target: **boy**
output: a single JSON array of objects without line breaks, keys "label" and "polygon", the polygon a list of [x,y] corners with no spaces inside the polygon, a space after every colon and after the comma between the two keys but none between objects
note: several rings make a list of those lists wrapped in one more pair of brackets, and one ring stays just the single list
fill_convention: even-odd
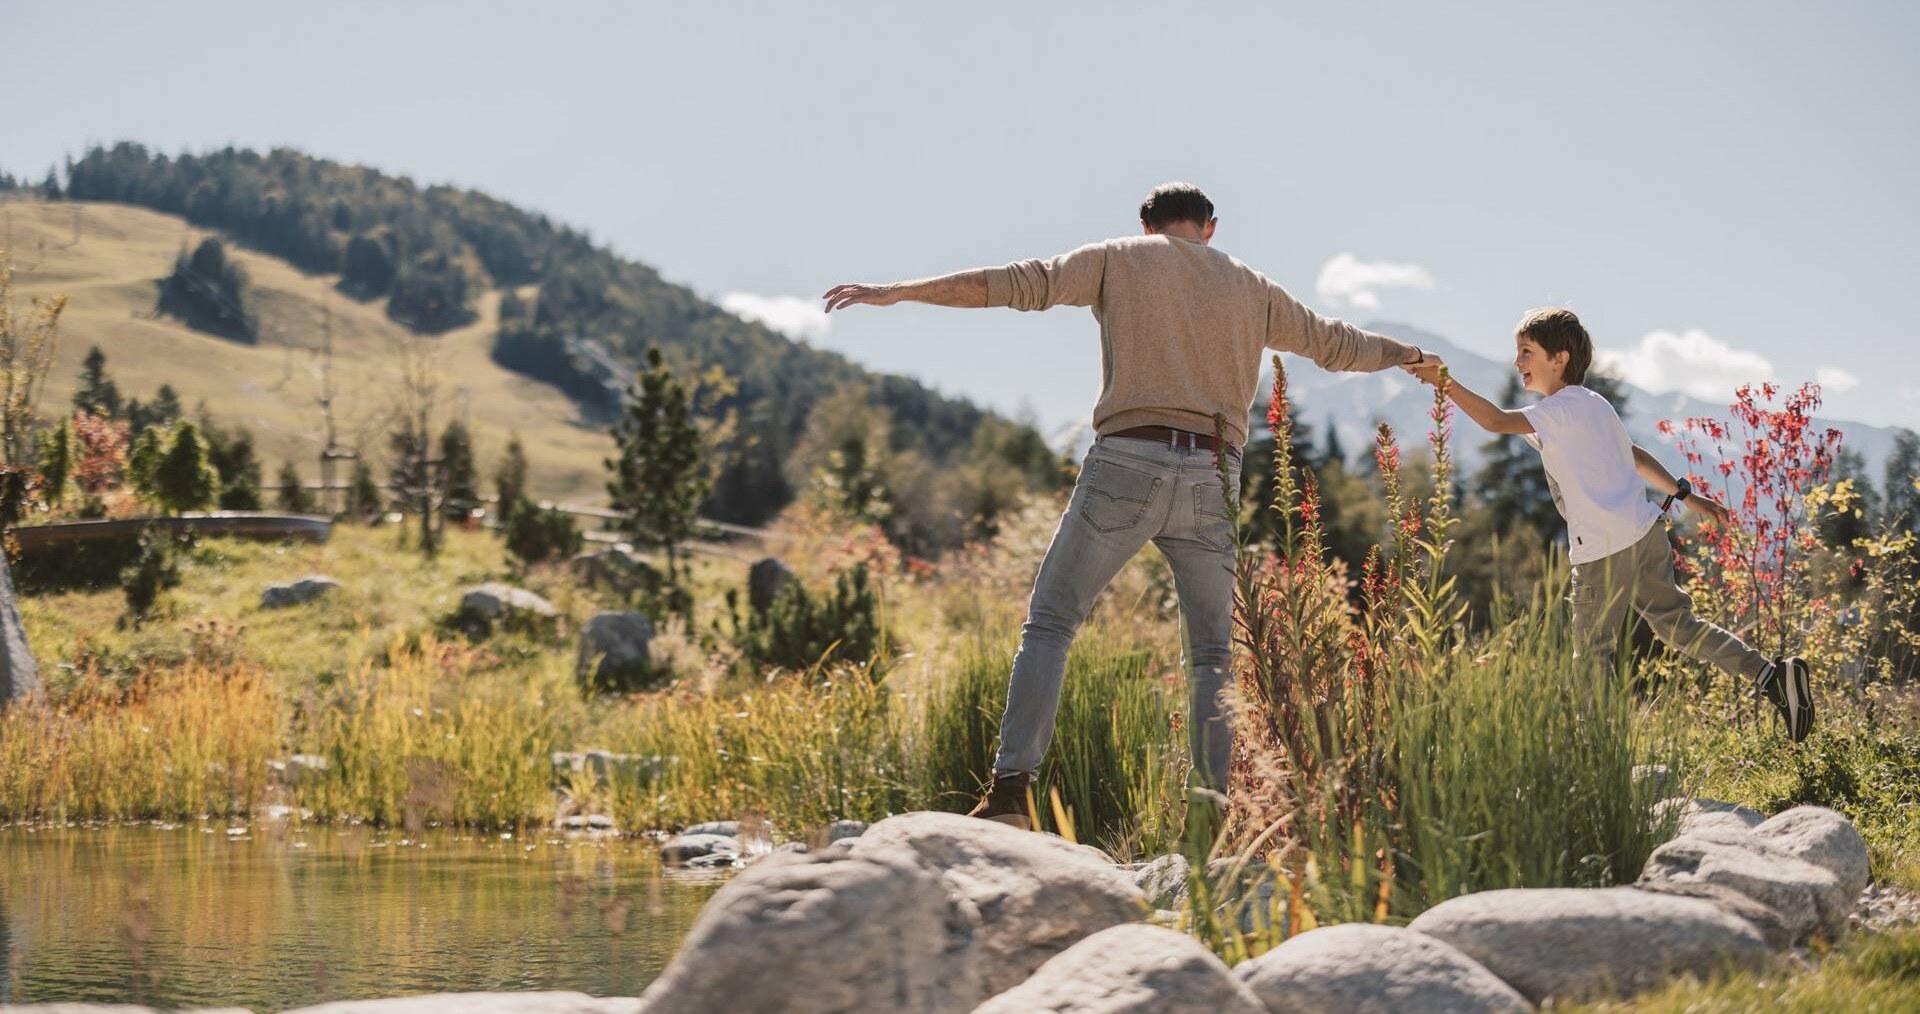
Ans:
[{"label": "boy", "polygon": [[[1572,581],[1573,630],[1582,654],[1609,659],[1628,608],[1636,610],[1668,645],[1731,674],[1752,679],[1755,694],[1764,695],[1782,715],[1789,740],[1799,742],[1810,732],[1814,719],[1808,666],[1797,656],[1771,661],[1730,633],[1693,615],[1689,596],[1676,585],[1665,527],[1656,523],[1664,513],[1646,498],[1643,481],[1723,527],[1732,522],[1728,510],[1675,478],[1649,452],[1633,444],[1608,400],[1582,385],[1593,355],[1590,337],[1572,310],[1554,307],[1530,311],[1517,326],[1515,367],[1527,390],[1543,396],[1541,402],[1516,410],[1504,410],[1451,380],[1450,397],[1474,423],[1495,434],[1518,434],[1540,453],[1556,506],[1567,522]],[[1406,368],[1427,384],[1438,384],[1441,366],[1424,363]]]}]

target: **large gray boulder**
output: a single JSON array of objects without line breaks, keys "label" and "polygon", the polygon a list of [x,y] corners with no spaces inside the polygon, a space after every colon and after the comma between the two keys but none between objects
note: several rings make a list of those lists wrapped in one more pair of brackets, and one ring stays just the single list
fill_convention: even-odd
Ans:
[{"label": "large gray boulder", "polygon": [[1191,936],[1158,926],[1137,923],[1112,927],[1088,937],[1045,962],[1031,977],[976,1008],[975,1014],[1179,1014],[1202,1011],[1217,1014],[1267,1014],[1259,1000],[1221,960]]},{"label": "large gray boulder", "polygon": [[[1719,888],[1758,903],[1764,911],[1755,914],[1736,901],[1729,908],[1760,928],[1771,946],[1783,949],[1816,934],[1832,937],[1842,932],[1859,892],[1845,890],[1831,871],[1804,861],[1751,831],[1720,828],[1686,833],[1660,846],[1650,856],[1637,886],[1683,894],[1697,887]],[[1699,895],[1714,900],[1725,900],[1718,892],[1702,891]]]},{"label": "large gray boulder", "polygon": [[738,839],[729,835],[702,833],[687,834],[683,833],[669,839],[660,846],[660,858],[667,863],[683,863],[713,855],[737,855],[742,849]]},{"label": "large gray boulder", "polygon": [[458,611],[461,618],[486,625],[517,618],[551,620],[558,617],[559,610],[544,598],[530,591],[498,582],[489,582],[470,589],[463,594]]},{"label": "large gray boulder", "polygon": [[421,997],[394,997],[380,1001],[339,1001],[300,1007],[285,1014],[639,1014],[639,1000],[634,997],[589,997],[584,993],[560,993],[427,993]]},{"label": "large gray boulder", "polygon": [[1679,813],[1675,834],[1683,834],[1705,830],[1748,830],[1758,825],[1766,819],[1764,814],[1746,807],[1723,801],[1701,798],[1674,797],[1655,804],[1654,813],[1656,821],[1663,820],[1668,813],[1678,809]]},{"label": "large gray boulder", "polygon": [[579,640],[576,676],[583,686],[601,690],[639,690],[660,682],[663,675],[650,665],[650,645],[654,632],[652,621],[643,613],[607,611],[593,616],[582,629]]},{"label": "large gray boulder", "polygon": [[1386,926],[1351,924],[1325,927],[1300,934],[1262,955],[1238,965],[1233,971],[1274,1014],[1396,1014],[1405,1010],[1431,1014],[1475,1014],[1530,1011],[1532,1007],[1521,994],[1482,965],[1455,948],[1418,932]]},{"label": "large gray boulder", "polygon": [[975,945],[980,915],[970,904],[951,895],[937,874],[904,848],[859,854],[836,849],[809,855],[777,855],[748,868],[717,891],[702,910],[672,964],[641,998],[648,1014],[711,1014],[716,1011],[849,1012],[965,1012],[985,997],[979,974],[981,954]]},{"label": "large gray boulder", "polygon": [[764,613],[769,609],[780,591],[797,580],[795,575],[780,559],[769,557],[758,560],[750,567],[748,578],[748,600],[751,610],[757,613]]},{"label": "large gray boulder", "polygon": [[270,585],[262,591],[260,606],[264,609],[278,609],[306,603],[328,595],[340,587],[340,583],[329,576],[314,574],[287,583]]},{"label": "large gray boulder", "polygon": [[1753,830],[1755,836],[1797,858],[1823,868],[1834,874],[1841,889],[1856,898],[1870,883],[1868,846],[1850,820],[1835,811],[1823,807],[1799,806],[1785,811],[1755,826]]},{"label": "large gray boulder", "polygon": [[576,992],[553,991],[549,992],[513,992],[447,993],[353,1001],[341,1001],[300,1008],[285,1014],[640,1014],[641,1002],[636,998],[599,998]]},{"label": "large gray boulder", "polygon": [[1018,830],[1003,824],[949,813],[921,812],[891,817],[874,824],[850,846],[852,855],[868,855],[905,849],[918,855],[940,875],[951,896],[980,913],[983,986],[994,994],[1018,984],[1050,958],[1084,938],[1112,926],[1137,921],[1150,913],[1144,897],[1126,873],[1107,863],[1098,851],[1051,836]]},{"label": "large gray boulder", "polygon": [[1686,973],[1705,976],[1727,970],[1760,967],[1772,954],[1757,928],[1706,900],[1619,887],[1600,889],[1515,889],[1480,892],[1444,901],[1413,920],[1409,927],[1453,946],[1480,963],[1533,1002],[1601,996],[1627,996],[1652,986],[1671,975]]},{"label": "large gray boulder", "polygon": [[616,546],[595,552],[581,554],[571,559],[570,566],[575,576],[585,584],[621,592],[628,592],[659,587],[661,576],[657,569],[624,546]]},{"label": "large gray boulder", "polygon": [[32,654],[18,609],[8,562],[0,551],[0,707],[19,701],[40,701],[44,699],[44,688],[40,678],[36,659]]}]

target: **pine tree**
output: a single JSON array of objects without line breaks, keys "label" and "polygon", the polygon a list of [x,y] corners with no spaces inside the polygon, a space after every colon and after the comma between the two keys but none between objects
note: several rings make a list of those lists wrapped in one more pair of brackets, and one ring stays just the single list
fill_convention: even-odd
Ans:
[{"label": "pine tree", "polygon": [[511,435],[495,477],[497,494],[496,505],[497,517],[504,522],[527,498],[528,463],[521,440],[516,433]]},{"label": "pine tree", "polygon": [[58,504],[63,501],[78,455],[71,418],[62,420],[58,427],[41,433],[39,441],[39,466],[42,482],[41,494],[49,504]]},{"label": "pine tree", "polygon": [[[224,510],[259,510],[262,505],[262,466],[255,455],[252,434],[243,427],[230,437],[221,434],[219,441],[209,440],[210,446],[218,451],[212,458],[220,484],[219,507]],[[205,429],[210,438],[217,431],[209,423]]]},{"label": "pine tree", "polygon": [[379,517],[384,511],[382,494],[370,464],[364,458],[355,458],[347,491],[345,513],[350,517],[369,522]]},{"label": "pine tree", "polygon": [[105,369],[106,357],[98,345],[91,347],[83,363],[80,388],[73,397],[73,404],[76,409],[107,418],[117,418],[122,410],[121,395],[114,381],[108,377]]},{"label": "pine tree", "polygon": [[131,443],[128,454],[126,471],[129,483],[139,498],[144,501],[155,503],[158,499],[157,472],[166,449],[166,436],[161,429],[150,426],[138,429]]},{"label": "pine tree", "polygon": [[439,439],[440,481],[443,492],[443,514],[449,523],[464,524],[471,516],[472,510],[480,504],[479,477],[475,463],[471,434],[464,423],[457,419],[449,422]]},{"label": "pine tree", "polygon": [[182,421],[174,429],[170,446],[155,468],[154,475],[155,492],[163,507],[173,513],[205,509],[216,502],[220,490],[218,477],[209,459],[208,447],[197,426],[192,421]]},{"label": "pine tree", "polygon": [[1895,431],[1893,448],[1884,464],[1884,514],[1892,522],[1912,530],[1920,530],[1920,435],[1909,429],[1903,428]]},{"label": "pine tree", "polygon": [[[1512,533],[1531,531],[1542,544],[1551,544],[1561,529],[1562,523],[1538,455],[1519,435],[1505,433],[1482,444],[1483,463],[1475,475],[1474,484],[1483,503],[1492,516],[1493,530],[1503,536]],[[1511,406],[1520,402],[1523,389],[1517,377],[1510,377],[1498,403]]]},{"label": "pine tree", "polygon": [[678,546],[693,536],[698,508],[712,484],[703,460],[701,435],[691,415],[690,392],[670,371],[656,346],[646,352],[647,368],[639,373],[629,390],[626,412],[613,431],[620,455],[605,464],[614,473],[607,486],[614,509],[624,513],[619,526],[635,545],[663,550],[667,560],[665,579],[682,612],[690,611],[690,597],[683,592],[684,571]]},{"label": "pine tree", "polygon": [[283,511],[299,514],[309,514],[314,512],[314,498],[303,484],[295,464],[290,460],[283,463],[277,477],[277,482],[280,488],[277,495],[277,506]]}]

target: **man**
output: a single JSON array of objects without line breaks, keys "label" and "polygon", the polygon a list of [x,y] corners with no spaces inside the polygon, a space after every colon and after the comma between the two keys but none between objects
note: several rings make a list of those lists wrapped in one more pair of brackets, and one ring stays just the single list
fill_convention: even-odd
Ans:
[{"label": "man", "polygon": [[[1068,648],[1098,594],[1149,539],[1163,552],[1174,575],[1187,638],[1190,685],[1190,746],[1196,780],[1206,789],[1224,789],[1233,739],[1221,694],[1229,679],[1236,540],[1225,497],[1238,494],[1241,447],[1265,349],[1298,353],[1331,370],[1367,372],[1428,362],[1421,350],[1313,313],[1255,270],[1209,246],[1218,224],[1211,201],[1191,184],[1169,183],[1156,187],[1139,208],[1143,235],[1094,243],[1045,261],[1031,260],[916,281],[838,285],[824,294],[828,313],[858,304],[882,306],[908,301],[955,307],[1001,306],[1030,311],[1065,305],[1090,307],[1101,328],[1104,385],[1093,415],[1096,437],[1036,579],[1013,668],[991,781],[971,815],[1028,828],[1028,786],[1052,736]],[[1230,486],[1223,488],[1216,454],[1225,456]]]}]

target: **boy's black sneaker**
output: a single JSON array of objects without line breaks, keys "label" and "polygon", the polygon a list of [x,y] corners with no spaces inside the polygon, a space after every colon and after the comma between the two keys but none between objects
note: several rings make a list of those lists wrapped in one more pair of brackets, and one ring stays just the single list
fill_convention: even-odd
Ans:
[{"label": "boy's black sneaker", "polygon": [[1006,773],[994,773],[979,801],[968,816],[996,821],[1022,830],[1031,830],[1028,802],[1028,789],[1033,775],[1024,772]]},{"label": "boy's black sneaker", "polygon": [[1810,732],[1814,723],[1814,704],[1811,692],[1809,667],[1802,658],[1795,656],[1773,660],[1763,672],[1755,685],[1755,694],[1764,697],[1772,704],[1783,720],[1788,740],[1797,743],[1803,741]]}]

